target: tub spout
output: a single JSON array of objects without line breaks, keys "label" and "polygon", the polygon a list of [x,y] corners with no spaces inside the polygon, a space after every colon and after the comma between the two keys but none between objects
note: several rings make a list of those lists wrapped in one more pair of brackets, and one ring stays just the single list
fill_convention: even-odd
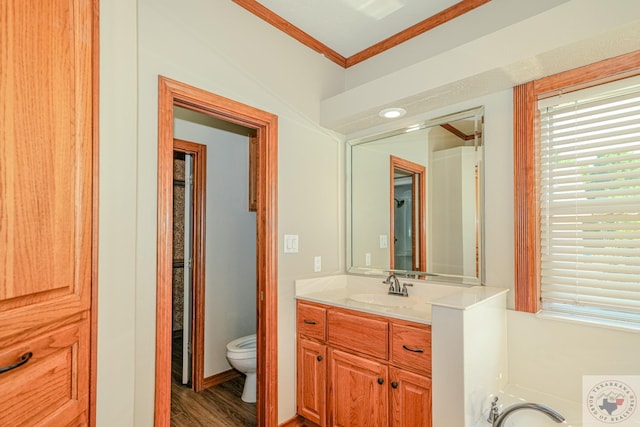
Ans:
[{"label": "tub spout", "polygon": [[492,423],[492,427],[503,427],[505,421],[510,415],[519,410],[528,409],[535,410],[543,413],[557,423],[562,423],[566,419],[556,411],[544,405],[535,403],[527,403],[515,404],[508,407],[500,414],[497,407],[497,396],[493,400],[488,422]]}]

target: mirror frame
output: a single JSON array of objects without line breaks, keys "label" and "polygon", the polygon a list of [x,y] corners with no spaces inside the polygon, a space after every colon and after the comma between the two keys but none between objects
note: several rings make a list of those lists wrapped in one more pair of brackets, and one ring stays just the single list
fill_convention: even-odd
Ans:
[{"label": "mirror frame", "polygon": [[[484,220],[485,216],[484,207],[484,168],[485,145],[484,130],[484,106],[474,108],[447,115],[425,120],[418,123],[388,131],[346,141],[345,150],[346,222],[346,258],[347,272],[353,274],[379,276],[383,277],[391,273],[410,278],[422,280],[442,281],[460,284],[485,285],[485,262],[484,249],[485,243]],[[477,222],[478,276],[470,276],[437,274],[427,271],[401,270],[397,269],[361,266],[354,265],[353,260],[352,190],[352,174],[353,148],[364,143],[375,141],[413,131],[417,131],[464,119],[475,119],[476,126],[475,131],[477,145],[482,152],[478,182],[477,206],[478,212],[476,220]]]}]

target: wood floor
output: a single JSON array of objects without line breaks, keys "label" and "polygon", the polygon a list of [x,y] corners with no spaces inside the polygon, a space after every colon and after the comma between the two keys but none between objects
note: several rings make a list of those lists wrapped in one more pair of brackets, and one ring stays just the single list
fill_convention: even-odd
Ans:
[{"label": "wood floor", "polygon": [[182,365],[180,349],[182,345],[182,337],[175,337],[173,341],[172,356],[172,384],[171,407],[171,427],[252,427],[257,426],[256,419],[256,403],[244,403],[240,398],[244,383],[244,375],[197,393],[189,387],[181,384]]}]

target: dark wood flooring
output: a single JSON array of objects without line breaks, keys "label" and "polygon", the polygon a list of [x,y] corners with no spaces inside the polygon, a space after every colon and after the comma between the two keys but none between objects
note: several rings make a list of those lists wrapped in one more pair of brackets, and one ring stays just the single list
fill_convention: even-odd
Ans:
[{"label": "dark wood flooring", "polygon": [[181,353],[182,337],[174,337],[172,352],[172,366],[171,427],[252,427],[257,426],[256,419],[256,403],[244,403],[240,398],[244,384],[244,375],[197,393],[188,386],[181,384],[182,366]]}]

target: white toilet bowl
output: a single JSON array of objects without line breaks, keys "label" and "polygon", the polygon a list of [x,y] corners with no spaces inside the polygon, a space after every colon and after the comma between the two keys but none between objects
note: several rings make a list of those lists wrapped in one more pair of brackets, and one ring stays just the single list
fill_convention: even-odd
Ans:
[{"label": "white toilet bowl", "polygon": [[247,336],[235,339],[227,344],[227,359],[232,367],[246,375],[244,387],[241,399],[245,402],[252,403],[256,402],[256,369],[257,365],[256,358],[256,334],[252,334]]}]

